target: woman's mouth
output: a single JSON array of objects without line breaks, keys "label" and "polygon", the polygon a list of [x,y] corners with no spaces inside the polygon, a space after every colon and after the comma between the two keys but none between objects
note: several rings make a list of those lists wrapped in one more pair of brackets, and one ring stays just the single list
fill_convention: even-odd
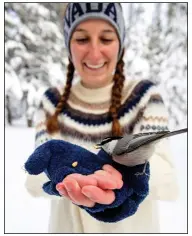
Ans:
[{"label": "woman's mouth", "polygon": [[105,66],[106,62],[105,63],[94,65],[86,63],[83,64],[87,67],[85,68],[87,68],[93,71],[97,71]]}]

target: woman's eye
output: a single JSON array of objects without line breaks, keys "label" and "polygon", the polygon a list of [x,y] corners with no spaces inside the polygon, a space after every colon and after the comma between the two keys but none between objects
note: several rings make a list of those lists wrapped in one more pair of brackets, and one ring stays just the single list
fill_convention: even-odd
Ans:
[{"label": "woman's eye", "polygon": [[113,42],[113,39],[101,39],[101,41],[105,44],[109,44]]},{"label": "woman's eye", "polygon": [[80,43],[84,43],[88,41],[88,39],[84,38],[80,38],[82,39],[76,39],[76,41]]},{"label": "woman's eye", "polygon": [[[76,42],[80,44],[84,44],[88,43],[89,39],[87,38],[78,38],[80,39],[76,39]],[[102,38],[100,39],[102,43],[107,44],[109,44],[114,40],[110,39]]]},{"label": "woman's eye", "polygon": [[110,43],[114,40],[111,39],[108,39],[102,38],[104,39],[100,39],[105,43]]}]

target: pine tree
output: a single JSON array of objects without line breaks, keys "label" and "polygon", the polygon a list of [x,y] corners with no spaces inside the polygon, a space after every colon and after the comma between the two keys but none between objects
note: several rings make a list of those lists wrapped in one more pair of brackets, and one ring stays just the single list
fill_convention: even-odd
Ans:
[{"label": "pine tree", "polygon": [[[26,115],[29,125],[33,119],[33,112],[38,106],[42,94],[47,87],[54,86],[64,86],[66,74],[66,67],[68,63],[67,52],[65,48],[64,43],[62,20],[60,17],[60,9],[66,7],[66,3],[16,3],[6,2],[5,7],[5,91],[6,118],[9,122],[24,115]],[[125,75],[127,78],[132,77],[139,77],[145,79],[150,79],[162,85],[162,89],[164,100],[168,108],[170,115],[172,127],[179,126],[186,126],[187,120],[187,3],[127,3],[127,9],[125,10],[126,24],[125,57]]]},{"label": "pine tree", "polygon": [[[28,96],[30,96],[30,91],[34,90],[38,93],[39,89],[43,87],[55,86],[60,83],[61,84],[65,83],[65,78],[66,60],[67,54],[64,45],[64,40],[60,23],[59,22],[59,14],[60,5],[55,3],[5,3],[5,63],[11,68],[5,75],[5,81],[7,81],[9,76],[11,82],[12,74],[16,75],[19,81],[22,93],[27,92]],[[17,103],[23,103],[22,97],[12,100],[11,104],[9,101],[11,107],[18,99]],[[10,97],[13,96],[13,91],[9,93],[10,88],[6,92]],[[27,111],[20,111],[20,116]],[[14,86],[10,87],[14,90]],[[31,108],[28,104],[27,108]]]}]

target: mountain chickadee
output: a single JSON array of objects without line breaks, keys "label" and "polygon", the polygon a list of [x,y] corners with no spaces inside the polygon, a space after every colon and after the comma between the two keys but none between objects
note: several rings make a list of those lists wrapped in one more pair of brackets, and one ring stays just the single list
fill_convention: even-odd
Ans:
[{"label": "mountain chickadee", "polygon": [[126,166],[134,166],[142,164],[146,163],[145,164],[144,169],[142,173],[137,173],[137,175],[147,174],[145,173],[146,167],[146,165],[148,161],[152,155],[155,149],[155,146],[161,139],[170,137],[179,134],[187,132],[188,128],[184,128],[186,129],[182,129],[173,131],[167,131],[153,132],[134,134],[128,134],[122,137],[120,136],[111,137],[107,137],[101,141],[101,143],[94,145],[97,149],[101,148],[107,153],[112,156],[113,160],[118,163],[122,164]]}]

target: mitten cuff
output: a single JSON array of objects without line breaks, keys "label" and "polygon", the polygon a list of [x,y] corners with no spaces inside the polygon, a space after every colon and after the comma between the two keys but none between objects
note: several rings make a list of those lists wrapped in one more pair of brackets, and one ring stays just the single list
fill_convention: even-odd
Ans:
[{"label": "mitten cuff", "polygon": [[[144,168],[144,165],[140,165],[132,167],[127,167],[114,162],[112,164],[114,168],[116,168],[122,175],[123,181],[124,183],[122,189],[114,190],[115,194],[115,200],[112,204],[108,205],[100,204],[95,204],[95,206],[90,208],[88,207],[78,206],[85,210],[93,217],[101,221],[110,223],[119,221],[124,219],[134,214],[137,210],[141,202],[145,199],[148,194],[149,190],[149,163],[147,164],[145,173],[141,174]],[[141,175],[137,174],[140,173]]]}]

